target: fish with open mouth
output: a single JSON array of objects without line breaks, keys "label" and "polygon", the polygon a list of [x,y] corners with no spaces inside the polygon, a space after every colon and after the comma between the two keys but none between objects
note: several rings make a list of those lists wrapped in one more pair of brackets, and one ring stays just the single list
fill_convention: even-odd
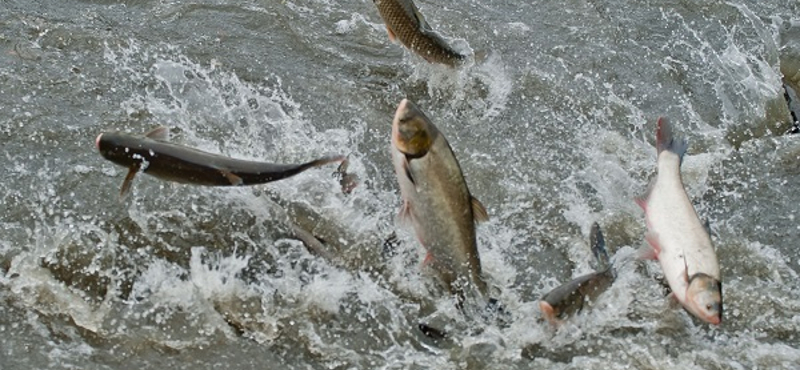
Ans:
[{"label": "fish with open mouth", "polygon": [[473,286],[486,298],[487,286],[481,275],[481,268],[476,239],[475,222],[488,220],[488,215],[483,205],[471,195],[463,176],[461,168],[446,138],[420,109],[407,99],[403,99],[398,106],[393,120],[391,154],[403,201],[399,217],[412,225],[420,242],[427,250],[426,262],[437,272],[451,293],[456,294],[462,301],[468,286]]},{"label": "fish with open mouth", "polygon": [[398,40],[409,49],[431,63],[438,63],[453,67],[463,64],[467,57],[451,48],[442,37],[437,34],[425,20],[412,0],[373,0],[386,26],[389,37],[392,42]]},{"label": "fish with open mouth", "polygon": [[167,127],[159,127],[143,135],[136,135],[119,132],[108,132],[99,134],[95,141],[96,146],[103,158],[129,169],[119,194],[124,195],[129,191],[135,175],[140,171],[167,181],[206,186],[236,186],[261,184],[287,178],[311,168],[335,162],[342,162],[346,157],[338,155],[324,157],[302,164],[277,164],[236,159],[206,152],[193,148],[166,141],[168,132]]},{"label": "fish with open mouth", "polygon": [[660,118],[657,123],[656,143],[657,151],[657,175],[646,194],[635,200],[645,212],[648,230],[646,240],[652,248],[647,249],[644,256],[658,259],[674,297],[687,311],[704,321],[716,325],[721,324],[723,311],[721,275],[717,256],[709,235],[707,227],[699,218],[685,190],[680,173],[680,166],[688,145],[687,141],[673,135],[672,128],[666,118]]},{"label": "fish with open mouth", "polygon": [[590,304],[612,284],[616,277],[616,272],[610,262],[602,232],[598,224],[593,223],[590,233],[590,244],[597,263],[595,272],[578,277],[550,291],[540,299],[539,306],[545,318],[554,325],[560,324],[562,320],[579,312],[586,306]]}]

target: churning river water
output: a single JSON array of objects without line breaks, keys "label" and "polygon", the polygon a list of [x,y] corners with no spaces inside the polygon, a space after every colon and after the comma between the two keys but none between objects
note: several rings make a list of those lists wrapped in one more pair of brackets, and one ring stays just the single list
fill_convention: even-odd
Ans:
[{"label": "churning river water", "polygon": [[[429,64],[389,40],[374,4],[368,0],[129,0],[0,0],[0,369],[571,369],[799,369],[800,357],[800,136],[788,134],[793,125],[783,86],[796,87],[800,81],[800,4],[796,0],[510,1],[504,0],[416,1],[429,23],[458,49],[487,56],[458,70]],[[424,251],[409,228],[395,220],[401,202],[388,151],[392,114],[403,97],[415,101],[450,140],[472,192],[486,206],[491,219],[476,228],[485,278],[508,314],[503,321],[466,318],[423,266]],[[682,167],[685,186],[701,218],[708,219],[722,270],[725,313],[721,327],[705,325],[668,302],[659,264],[631,259],[644,242],[645,220],[633,198],[643,193],[655,171],[654,120],[665,115],[690,142]],[[288,180],[256,187],[210,188],[176,185],[139,174],[130,197],[118,197],[126,170],[100,158],[93,139],[104,130],[143,133],[161,125],[171,128],[172,141],[233,157],[287,163],[338,153],[348,155],[359,185],[351,194],[343,194],[330,166],[313,169]],[[556,329],[541,319],[537,299],[558,284],[591,270],[588,232],[597,221],[617,262],[618,278],[594,305]],[[291,231],[296,223],[327,243],[333,259],[311,254]],[[448,331],[446,339],[432,340],[417,329],[418,322],[428,322]]]}]

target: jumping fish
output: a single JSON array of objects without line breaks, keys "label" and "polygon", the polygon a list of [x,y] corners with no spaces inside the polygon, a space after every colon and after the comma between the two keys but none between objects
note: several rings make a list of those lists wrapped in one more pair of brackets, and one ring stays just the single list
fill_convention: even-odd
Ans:
[{"label": "jumping fish", "polygon": [[333,174],[334,177],[338,179],[339,183],[344,194],[350,194],[356,188],[359,183],[359,179],[356,174],[347,172],[349,165],[349,158],[347,158],[342,161],[337,169]]},{"label": "jumping fish", "polygon": [[403,201],[400,218],[411,223],[420,242],[428,251],[425,261],[437,271],[449,290],[463,300],[467,285],[473,285],[485,298],[488,287],[481,276],[481,266],[476,241],[475,222],[489,219],[484,206],[470,194],[458,162],[444,136],[420,109],[404,98],[400,103],[394,116],[392,130],[392,157]]},{"label": "jumping fish", "polygon": [[373,0],[379,12],[385,23],[389,37],[392,42],[398,40],[408,48],[429,62],[444,64],[454,68],[466,61],[466,56],[455,51],[435,32],[425,20],[412,0]]},{"label": "jumping fish", "polygon": [[591,248],[597,263],[595,272],[578,277],[554,289],[540,298],[539,306],[545,318],[554,325],[558,325],[562,320],[581,311],[583,307],[593,301],[612,284],[616,276],[615,270],[611,265],[605,246],[603,234],[598,224],[594,223],[591,228],[590,237]]},{"label": "jumping fish", "polygon": [[652,248],[647,249],[646,256],[659,260],[673,295],[682,306],[693,315],[709,323],[716,325],[721,323],[723,312],[721,278],[718,260],[706,227],[699,219],[684,189],[680,172],[681,161],[688,145],[684,139],[673,136],[671,125],[665,118],[659,118],[657,125],[656,141],[657,153],[657,176],[644,196],[635,200],[645,212],[648,229],[646,239]]},{"label": "jumping fish", "polygon": [[290,177],[313,167],[344,160],[345,156],[329,156],[301,164],[276,164],[230,158],[167,142],[167,127],[159,127],[143,135],[134,135],[118,132],[101,133],[96,139],[96,146],[103,158],[129,169],[119,194],[124,195],[129,191],[133,179],[140,170],[145,173],[165,180],[196,185],[215,186],[236,186],[261,184]]}]

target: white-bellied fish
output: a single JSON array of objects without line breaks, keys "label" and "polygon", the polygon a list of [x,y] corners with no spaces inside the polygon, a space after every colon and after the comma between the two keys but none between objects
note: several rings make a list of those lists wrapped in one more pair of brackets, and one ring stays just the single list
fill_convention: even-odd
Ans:
[{"label": "white-bellied fish", "polygon": [[616,276],[615,270],[611,265],[605,246],[603,234],[598,224],[593,223],[590,233],[590,239],[591,249],[595,257],[596,263],[595,272],[578,277],[551,290],[540,299],[539,306],[545,318],[554,325],[558,325],[562,320],[581,311],[585,306],[589,305],[612,284]]},{"label": "white-bellied fish", "polygon": [[459,53],[450,47],[428,24],[412,0],[373,0],[385,24],[391,41],[398,40],[409,49],[429,62],[443,64],[453,67],[460,65],[466,60],[466,56]]},{"label": "white-bellied fish", "polygon": [[297,174],[311,168],[334,162],[342,162],[345,156],[329,156],[301,164],[279,164],[235,159],[172,143],[166,141],[168,130],[164,127],[159,127],[143,135],[135,135],[118,132],[101,133],[96,139],[96,146],[103,158],[129,169],[121,189],[121,196],[127,193],[136,174],[140,171],[167,181],[208,186],[233,186],[261,184],[286,178]]},{"label": "white-bellied fish", "polygon": [[489,219],[485,209],[470,193],[457,160],[444,136],[419,108],[405,98],[400,102],[394,117],[392,129],[392,157],[403,201],[400,218],[411,222],[420,242],[427,250],[426,262],[437,272],[450,291],[463,300],[467,285],[472,285],[486,298],[487,286],[481,275],[481,266],[476,241],[475,222]]},{"label": "white-bellied fish", "polygon": [[660,118],[657,124],[656,142],[657,152],[657,175],[646,194],[635,201],[645,210],[648,231],[645,238],[653,249],[647,251],[647,255],[658,259],[674,296],[687,311],[706,322],[717,325],[721,323],[723,312],[721,278],[717,257],[706,226],[700,221],[683,185],[680,170],[682,158],[687,148],[687,142],[681,138],[673,136],[672,127],[666,119]]}]

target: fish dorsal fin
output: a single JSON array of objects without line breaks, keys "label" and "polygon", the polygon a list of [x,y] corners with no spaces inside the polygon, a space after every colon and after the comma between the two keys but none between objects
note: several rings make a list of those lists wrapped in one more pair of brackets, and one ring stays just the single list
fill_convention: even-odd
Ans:
[{"label": "fish dorsal fin", "polygon": [[130,167],[121,187],[120,194],[121,198],[125,197],[130,191],[132,182],[141,167],[140,163],[135,163]]},{"label": "fish dorsal fin", "polygon": [[144,136],[151,139],[156,140],[164,141],[168,140],[169,136],[169,130],[168,128],[164,126],[160,126],[146,133],[145,134]]},{"label": "fish dorsal fin", "polygon": [[429,25],[422,14],[417,7],[413,2],[409,1],[407,4],[407,10],[416,20],[419,28],[429,30],[431,29]]},{"label": "fish dorsal fin", "polygon": [[596,263],[595,271],[602,271],[608,268],[610,264],[610,260],[606,249],[604,237],[599,225],[596,221],[591,227],[590,236],[590,241],[591,249],[595,257]]},{"label": "fish dorsal fin", "polygon": [[415,12],[414,13],[419,25],[419,28],[424,30],[431,31],[432,29],[431,27],[424,18],[422,14],[420,13],[418,9],[415,8]]},{"label": "fish dorsal fin", "polygon": [[477,198],[471,196],[471,204],[473,215],[474,220],[476,223],[480,222],[484,222],[489,220],[489,216],[484,206]]}]

